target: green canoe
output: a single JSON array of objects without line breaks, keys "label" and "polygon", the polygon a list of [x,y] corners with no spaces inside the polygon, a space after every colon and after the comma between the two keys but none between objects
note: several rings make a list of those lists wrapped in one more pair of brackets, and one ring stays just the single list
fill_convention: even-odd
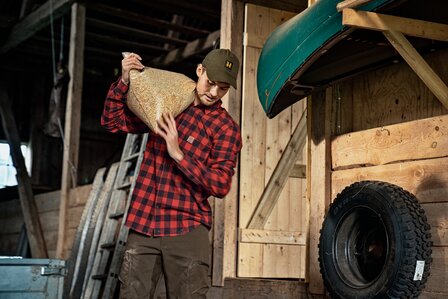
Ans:
[{"label": "green canoe", "polygon": [[[306,96],[330,84],[357,74],[361,72],[395,62],[399,59],[396,52],[381,33],[376,31],[350,28],[342,25],[342,13],[337,11],[336,6],[341,1],[335,0],[319,0],[313,5],[275,29],[268,38],[263,48],[258,62],[257,81],[258,94],[260,102],[269,118],[274,117],[283,110]],[[414,0],[405,1],[393,0],[375,0],[357,8],[358,10],[384,12],[391,14],[423,19],[430,14],[433,21],[441,21],[446,20],[446,10],[430,8],[428,3],[446,6],[445,0],[420,1]],[[418,49],[434,47],[434,42],[417,40]]]}]

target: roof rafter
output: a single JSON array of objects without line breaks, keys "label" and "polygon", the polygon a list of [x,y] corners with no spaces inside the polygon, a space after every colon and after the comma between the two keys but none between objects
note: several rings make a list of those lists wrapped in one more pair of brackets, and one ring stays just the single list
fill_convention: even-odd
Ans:
[{"label": "roof rafter", "polygon": [[276,9],[284,10],[298,13],[302,11],[308,7],[308,6],[306,1],[288,0],[279,0],[275,1],[267,0],[237,0],[239,1],[247,3],[252,3],[252,4],[264,6]]},{"label": "roof rafter", "polygon": [[158,57],[151,61],[153,65],[159,67],[165,67],[176,62],[178,62],[205,51],[214,47],[216,43],[220,36],[220,29],[209,34],[207,37],[203,38],[197,39],[188,43],[185,47],[179,48],[171,51],[166,55]]},{"label": "roof rafter", "polygon": [[98,28],[104,29],[110,32],[120,32],[129,36],[138,36],[141,38],[145,38],[154,41],[164,43],[169,43],[174,45],[181,46],[187,44],[187,41],[175,38],[170,38],[166,36],[150,32],[143,30],[124,26],[113,23],[91,18],[87,18],[87,23]]},{"label": "roof rafter", "polygon": [[21,21],[14,26],[11,30],[4,45],[0,48],[0,53],[5,53],[12,49],[35,34],[37,32],[49,24],[51,13],[54,20],[60,17],[70,10],[71,6],[75,1],[73,0],[51,0],[53,1],[48,1],[42,5],[37,9],[28,15]]},{"label": "roof rafter", "polygon": [[101,13],[119,18],[126,20],[131,20],[138,23],[152,26],[164,29],[168,29],[174,31],[187,34],[190,34],[194,36],[204,36],[208,34],[208,31],[188,26],[178,24],[166,21],[161,19],[157,19],[127,10],[117,8],[102,4],[88,2],[87,5],[88,8]]}]

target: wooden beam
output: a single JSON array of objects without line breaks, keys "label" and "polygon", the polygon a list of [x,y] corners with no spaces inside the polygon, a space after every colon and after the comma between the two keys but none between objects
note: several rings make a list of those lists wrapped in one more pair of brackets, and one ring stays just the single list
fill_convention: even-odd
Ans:
[{"label": "wooden beam", "polygon": [[[324,299],[324,297],[311,296],[308,291],[308,287],[305,282],[295,279],[273,279],[251,278],[230,278],[226,280],[222,291],[222,295],[210,296],[210,298],[240,299],[253,298],[260,298],[305,299]],[[443,253],[439,256],[444,256]]]},{"label": "wooden beam", "polygon": [[294,178],[306,178],[306,165],[303,165],[295,164],[292,169],[289,175],[289,177]]},{"label": "wooden beam", "polygon": [[330,124],[331,116],[332,91],[330,87],[325,90],[312,95],[309,102],[308,110],[311,106],[310,118],[309,147],[309,156],[310,160],[308,160],[310,172],[307,179],[310,183],[309,203],[310,207],[309,244],[309,258],[308,267],[309,273],[308,277],[309,283],[309,289],[312,294],[324,294],[324,288],[318,260],[319,256],[318,248],[320,232],[326,211],[330,203],[331,189],[331,166],[330,143],[331,128]]},{"label": "wooden beam", "polygon": [[128,40],[121,39],[117,39],[117,38],[111,35],[99,34],[88,32],[86,35],[86,40],[95,41],[92,43],[97,45],[102,43],[101,47],[96,46],[101,50],[105,48],[112,48],[106,45],[113,45],[125,49],[131,49],[136,52],[139,50],[144,53],[158,53],[163,52],[167,53],[169,51],[161,47],[152,45],[145,43],[140,43]]},{"label": "wooden beam", "polygon": [[338,136],[332,140],[332,170],[352,168],[362,166],[369,166],[382,165],[406,161],[443,157],[448,156],[448,115],[443,115],[430,118],[407,122],[355,132],[353,132]]},{"label": "wooden beam", "polygon": [[[239,162],[232,180],[232,188],[224,200],[219,199],[215,200],[213,238],[213,255],[212,284],[218,286],[223,286],[225,277],[236,277],[237,246],[238,232],[237,233],[238,220],[239,176]],[[239,59],[242,65],[243,50],[242,39],[244,24],[244,3],[234,0],[221,0],[221,7],[220,47],[230,49]],[[224,105],[227,109],[234,120],[241,125],[242,77],[242,67],[241,65],[237,80],[237,89],[231,88],[224,100]]]},{"label": "wooden beam", "polygon": [[23,217],[27,231],[27,234],[33,258],[48,258],[46,246],[33,193],[31,183],[20,148],[20,139],[14,116],[9,102],[5,83],[0,83],[0,113],[2,117],[2,125],[9,144],[13,163],[15,168],[16,168],[20,203],[22,208]]},{"label": "wooden beam", "polygon": [[176,49],[169,52],[167,55],[155,58],[152,62],[152,65],[156,67],[164,67],[169,65],[186,59],[197,54],[202,53],[205,51],[210,50],[214,47],[220,36],[220,31],[218,30],[211,33],[205,38],[197,39],[193,41],[188,43],[185,47]]},{"label": "wooden beam", "polygon": [[347,8],[354,8],[368,3],[374,0],[344,0],[346,1],[339,2],[336,7],[339,12]]},{"label": "wooden beam", "polygon": [[271,176],[267,185],[248,224],[247,228],[252,229],[262,229],[266,223],[268,218],[274,207],[288,178],[290,173],[294,166],[298,156],[302,151],[306,142],[306,137],[307,133],[306,126],[306,110],[305,110],[296,128],[277,165]]},{"label": "wooden beam", "polygon": [[123,19],[129,21],[136,22],[153,27],[171,30],[176,32],[188,34],[200,37],[205,36],[209,33],[207,30],[200,29],[192,27],[182,24],[178,24],[170,22],[160,19],[156,19],[143,14],[137,13],[131,11],[109,6],[104,4],[95,3],[91,2],[86,3],[88,11],[95,11],[117,18]]},{"label": "wooden beam", "polygon": [[49,24],[50,20],[51,10],[52,8],[52,16],[54,20],[65,14],[69,9],[74,0],[49,0],[27,16],[20,22],[13,27],[0,51],[1,54],[3,54],[15,47],[32,36],[37,32]]},{"label": "wooden beam", "polygon": [[[172,19],[170,24],[175,24],[181,27],[184,22],[184,16],[179,15],[177,14],[173,14]],[[171,38],[172,37],[178,38],[179,36],[179,32],[169,29],[166,35]],[[172,47],[170,44],[166,43],[164,45],[164,49],[172,49]]]},{"label": "wooden beam", "polygon": [[395,31],[390,30],[382,32],[397,51],[426,85],[440,101],[447,110],[448,108],[448,87],[434,71],[405,37],[402,33]]},{"label": "wooden beam", "polygon": [[387,15],[364,11],[359,11],[347,8],[342,11],[342,24],[353,27],[381,31],[386,31],[388,30],[401,32],[406,35],[429,39],[443,41],[448,41],[448,25],[437,23]]},{"label": "wooden beam", "polygon": [[444,158],[427,159],[394,163],[369,167],[364,167],[334,171],[332,173],[332,198],[334,198],[346,187],[355,182],[366,180],[372,180],[385,181],[399,186],[412,193],[418,198],[420,203],[448,202],[448,173],[446,170],[448,167],[448,157],[442,157]]},{"label": "wooden beam", "polygon": [[19,19],[21,19],[26,16],[35,3],[37,1],[35,0],[22,0],[22,2],[21,7],[19,15]]},{"label": "wooden beam", "polygon": [[301,232],[283,231],[262,230],[254,229],[240,229],[240,242],[247,243],[277,244],[293,245],[297,245],[306,246],[306,234]]},{"label": "wooden beam", "polygon": [[276,9],[298,13],[302,11],[308,7],[307,2],[307,0],[278,0],[274,1],[270,0],[237,0],[245,3],[249,3],[257,5]]},{"label": "wooden beam", "polygon": [[144,38],[153,41],[168,43],[179,46],[184,46],[188,43],[187,41],[175,38],[169,38],[164,35],[153,33],[143,30],[133,28],[115,24],[115,23],[103,21],[91,18],[88,18],[87,21],[88,25],[103,29],[108,32],[119,32],[129,39],[133,37]]},{"label": "wooden beam", "polygon": [[85,23],[86,12],[83,4],[75,3],[72,8],[70,42],[69,61],[69,72],[71,76],[68,88],[67,102],[66,107],[64,134],[64,152],[62,164],[61,197],[59,215],[59,219],[58,240],[56,253],[56,257],[64,259],[64,250],[66,240],[67,214],[70,189],[76,186],[77,176],[78,156],[80,133],[81,106],[83,83],[84,59]]},{"label": "wooden beam", "polygon": [[160,0],[156,1],[138,0],[132,1],[148,8],[149,9],[159,11],[170,14],[176,13],[181,15],[199,19],[203,19],[202,22],[219,22],[220,14],[219,5],[219,1],[195,0],[196,1],[173,0]]}]

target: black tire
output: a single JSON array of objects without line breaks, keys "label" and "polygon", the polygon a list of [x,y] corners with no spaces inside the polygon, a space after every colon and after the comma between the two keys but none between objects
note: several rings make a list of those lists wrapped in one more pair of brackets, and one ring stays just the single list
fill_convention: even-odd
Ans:
[{"label": "black tire", "polygon": [[423,289],[429,275],[432,249],[430,229],[425,213],[415,196],[399,187],[388,183],[375,181],[362,181],[345,188],[337,197],[331,206],[324,221],[320,236],[319,253],[319,263],[325,286],[331,297],[344,299],[359,298],[365,299],[374,298],[417,298]]}]

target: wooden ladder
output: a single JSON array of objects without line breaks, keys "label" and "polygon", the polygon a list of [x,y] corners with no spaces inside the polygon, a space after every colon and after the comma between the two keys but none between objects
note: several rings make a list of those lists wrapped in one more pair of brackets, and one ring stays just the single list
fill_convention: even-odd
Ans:
[{"label": "wooden ladder", "polygon": [[121,266],[122,258],[125,249],[128,233],[128,228],[124,226],[136,180],[143,158],[148,136],[148,134],[128,134],[124,147],[121,159],[119,163],[114,184],[110,195],[110,199],[105,203],[103,208],[104,218],[104,224],[98,223],[95,228],[94,238],[100,238],[96,246],[92,246],[91,251],[91,259],[88,264],[90,268],[86,272],[81,298],[113,298],[115,293],[118,280],[118,274]]}]

